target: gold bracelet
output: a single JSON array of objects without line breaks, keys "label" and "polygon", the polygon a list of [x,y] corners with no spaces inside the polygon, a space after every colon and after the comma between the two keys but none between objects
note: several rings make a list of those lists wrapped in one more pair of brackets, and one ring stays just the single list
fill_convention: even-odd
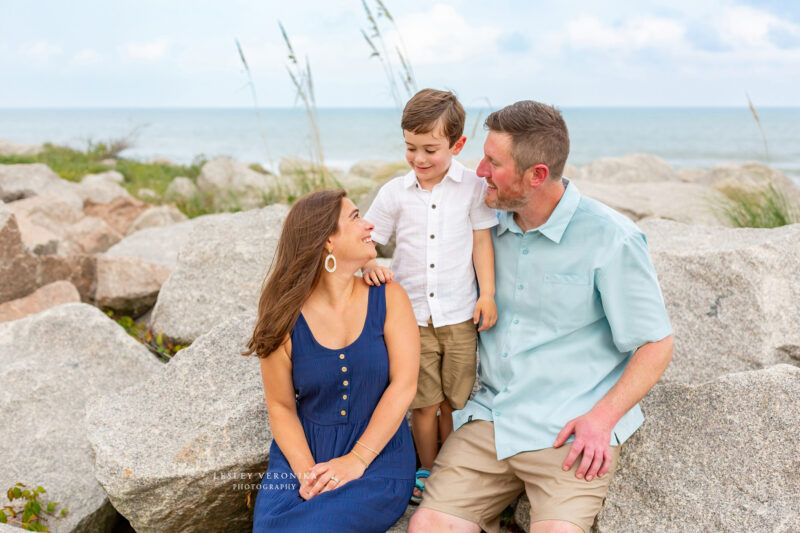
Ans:
[{"label": "gold bracelet", "polygon": [[363,457],[353,450],[351,450],[351,453],[356,456],[359,461],[366,467],[364,468],[368,468],[369,465]]},{"label": "gold bracelet", "polygon": [[379,453],[367,446],[359,440],[357,440],[356,443],[360,445],[377,456]]}]

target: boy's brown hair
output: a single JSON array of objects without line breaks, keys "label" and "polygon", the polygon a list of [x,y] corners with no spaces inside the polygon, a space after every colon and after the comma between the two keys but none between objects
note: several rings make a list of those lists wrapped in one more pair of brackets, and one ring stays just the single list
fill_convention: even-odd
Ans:
[{"label": "boy's brown hair", "polygon": [[409,100],[404,109],[401,122],[402,130],[418,134],[431,133],[441,123],[444,134],[448,140],[450,148],[460,139],[463,133],[465,122],[465,110],[453,92],[431,89],[423,89],[418,92]]},{"label": "boy's brown hair", "polygon": [[511,154],[519,173],[537,164],[544,164],[548,166],[551,178],[560,180],[568,157],[570,144],[567,126],[559,110],[551,106],[535,101],[526,100],[517,102],[490,114],[485,121],[485,126],[491,131],[507,133],[512,137]]}]

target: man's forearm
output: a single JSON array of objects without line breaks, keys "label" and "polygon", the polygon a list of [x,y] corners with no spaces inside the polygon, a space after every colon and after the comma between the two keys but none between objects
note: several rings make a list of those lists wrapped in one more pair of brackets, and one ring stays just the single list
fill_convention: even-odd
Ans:
[{"label": "man's forearm", "polygon": [[671,334],[660,341],[648,343],[642,346],[635,352],[619,380],[612,388],[593,408],[591,412],[596,416],[606,420],[611,428],[653,388],[660,378],[671,360],[673,353],[673,339]]}]

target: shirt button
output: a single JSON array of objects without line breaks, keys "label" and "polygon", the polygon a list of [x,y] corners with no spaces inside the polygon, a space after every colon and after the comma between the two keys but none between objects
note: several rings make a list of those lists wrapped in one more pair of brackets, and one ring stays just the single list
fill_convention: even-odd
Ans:
[{"label": "shirt button", "polygon": [[436,204],[432,204],[432,209],[435,209],[436,208]]},{"label": "shirt button", "polygon": [[501,413],[496,411],[495,413],[495,417],[500,417],[501,415]]},{"label": "shirt button", "polygon": [[515,325],[519,323],[519,321],[520,320],[516,319],[513,321],[513,325],[514,323]]},{"label": "shirt button", "polygon": [[346,358],[345,357],[345,354],[339,354],[339,358],[342,359]]},{"label": "shirt button", "polygon": [[508,357],[508,353],[507,352],[502,354],[503,358],[507,358]]},{"label": "shirt button", "polygon": [[348,367],[345,366],[341,367],[341,371],[344,373],[345,372],[347,372],[347,368]]},{"label": "shirt button", "polygon": [[523,290],[524,287],[521,283],[518,287],[519,290]]},{"label": "shirt button", "polygon": [[344,416],[346,415],[346,411],[345,410],[341,410],[340,413],[343,417]]},{"label": "shirt button", "polygon": [[434,239],[435,238],[434,234],[431,234],[430,237],[430,239]]},{"label": "shirt button", "polygon": [[344,394],[342,397],[343,400],[347,400],[348,396],[347,394]]},{"label": "shirt button", "polygon": [[504,392],[508,392],[508,387],[505,387],[503,391]]},{"label": "shirt button", "polygon": [[350,385],[349,384],[349,381],[345,380],[344,382],[343,380],[343,385],[346,386]]},{"label": "shirt button", "polygon": [[434,293],[432,291],[429,295],[430,297],[434,297]]},{"label": "shirt button", "polygon": [[523,249],[522,252],[525,256],[526,255],[530,252],[529,251],[526,247],[526,249]]},{"label": "shirt button", "polygon": [[434,264],[430,264],[430,268],[434,268]]}]

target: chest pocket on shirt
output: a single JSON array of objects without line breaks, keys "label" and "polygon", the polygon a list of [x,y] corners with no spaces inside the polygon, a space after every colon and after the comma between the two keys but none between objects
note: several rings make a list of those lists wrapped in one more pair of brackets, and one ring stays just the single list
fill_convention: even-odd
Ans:
[{"label": "chest pocket on shirt", "polygon": [[569,332],[586,324],[590,315],[593,291],[593,286],[588,273],[544,273],[542,287],[541,318],[543,323],[557,332]]}]

